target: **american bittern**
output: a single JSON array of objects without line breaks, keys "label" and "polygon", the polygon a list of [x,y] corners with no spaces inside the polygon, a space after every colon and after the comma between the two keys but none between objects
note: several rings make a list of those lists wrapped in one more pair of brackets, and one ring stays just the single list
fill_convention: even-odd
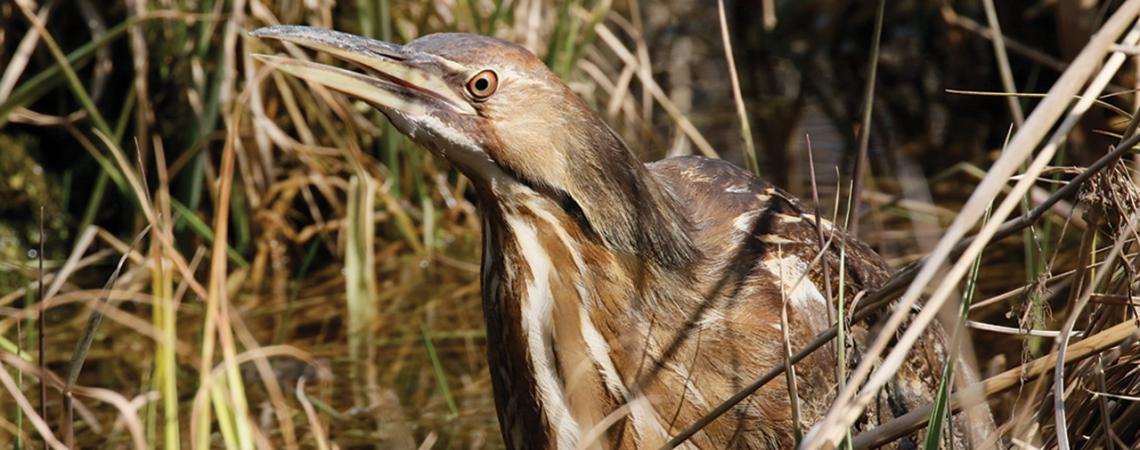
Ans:
[{"label": "american bittern", "polygon": [[[727,162],[697,157],[672,158],[649,164],[639,162],[616,133],[538,59],[522,47],[492,38],[463,34],[434,34],[401,46],[323,29],[280,25],[255,31],[255,36],[286,41],[329,54],[360,67],[360,72],[284,57],[260,56],[276,69],[367,101],[384,113],[401,133],[449,161],[473,182],[483,220],[482,293],[491,376],[503,438],[511,449],[655,448],[758,375],[784,361],[782,311],[785,306],[791,347],[800,348],[828,326],[828,301],[819,288],[825,275],[838,284],[838,244],[830,245],[827,268],[811,263],[820,250],[814,218],[791,196]],[[793,445],[793,415],[788,386],[782,380],[771,383],[684,444],[700,448],[786,448]],[[860,425],[866,428],[931,401],[945,356],[943,332],[933,329]],[[797,365],[800,421],[808,426],[824,413],[834,395],[836,352],[820,350]],[[888,277],[888,267],[877,254],[824,219],[819,221],[826,234],[845,244],[847,293],[879,286]],[[856,327],[850,354],[857,354],[867,329]]]}]

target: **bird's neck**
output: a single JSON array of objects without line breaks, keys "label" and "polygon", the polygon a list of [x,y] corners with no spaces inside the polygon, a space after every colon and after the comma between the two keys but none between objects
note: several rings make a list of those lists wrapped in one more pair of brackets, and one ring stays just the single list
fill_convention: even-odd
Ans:
[{"label": "bird's neck", "polygon": [[[646,409],[631,388],[637,356],[645,353],[638,333],[648,334],[643,318],[663,279],[683,278],[689,265],[680,263],[680,258],[692,258],[691,242],[686,234],[679,242],[665,242],[669,229],[688,224],[688,218],[671,216],[681,210],[675,205],[657,205],[637,219],[647,230],[667,234],[654,242],[636,236],[641,230],[607,230],[604,223],[584,221],[571,206],[527,187],[517,186],[483,199],[484,229],[482,284],[490,366],[504,439],[514,448],[575,448],[610,412],[630,402],[632,414],[599,435],[599,442],[626,440],[648,445],[665,437],[654,419],[645,417]],[[613,246],[604,235],[618,232],[635,234],[632,249]],[[667,192],[653,192],[654,198],[627,198],[619,201],[647,203],[673,199]],[[615,209],[639,210],[639,205],[609,205]],[[680,249],[663,249],[663,245],[681,245]]]},{"label": "bird's neck", "polygon": [[693,225],[683,206],[669,189],[667,184],[653,175],[633,154],[615,132],[599,119],[594,117],[579,128],[585,131],[578,133],[584,140],[579,147],[562,153],[574,156],[568,164],[571,175],[565,182],[566,193],[582,211],[586,226],[596,232],[609,248],[666,270],[684,271],[699,258],[699,253],[691,238]]},{"label": "bird's neck", "polygon": [[[557,120],[544,121],[559,124],[556,129],[541,128],[548,132],[537,137],[531,123],[496,126],[489,157],[480,159],[485,164],[460,166],[491,199],[492,204],[508,202],[502,191],[533,190],[577,221],[583,230],[616,252],[633,256],[670,270],[681,269],[690,264],[699,256],[690,238],[692,225],[682,206],[674,196],[666,180],[660,180],[643,165],[614,131],[578,99],[563,105]],[[567,90],[565,98],[577,99]]]}]

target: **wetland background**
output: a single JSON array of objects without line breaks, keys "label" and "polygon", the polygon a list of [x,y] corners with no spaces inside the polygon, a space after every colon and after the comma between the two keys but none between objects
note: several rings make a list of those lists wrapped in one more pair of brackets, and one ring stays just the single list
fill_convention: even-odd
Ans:
[{"label": "wetland background", "polygon": [[[886,1],[879,44],[874,40],[877,3],[830,0],[726,0],[723,27],[714,1],[570,0],[331,1],[327,0],[4,0],[0,5],[0,335],[5,391],[0,396],[0,443],[37,447],[46,439],[84,446],[257,445],[272,447],[501,448],[485,358],[479,291],[479,219],[469,183],[448,166],[394,132],[383,116],[364,105],[268,70],[249,55],[280,51],[244,34],[266,24],[308,24],[399,42],[441,30],[483,33],[521,43],[539,55],[612,125],[645,161],[692,153],[720,156],[742,165],[754,151],[761,175],[806,200],[813,197],[807,148],[810,140],[821,210],[844,217],[854,165],[865,133],[868,177],[853,217],[860,235],[898,269],[929,253],[1006,142],[1020,109],[1030,112],[1120,1],[1008,0],[995,5],[1007,56],[996,55],[985,0]],[[1113,267],[1080,321],[1087,334],[1134,317],[1132,260],[1137,242],[1123,227],[1137,206],[1133,166],[1125,163],[1053,207],[1032,229],[988,246],[972,284],[976,290],[969,337],[982,376],[995,374],[1054,351],[1054,335],[1027,336],[1025,330],[1060,330],[1076,296],[1064,273],[1096,264],[1114,243],[1126,240],[1124,261]],[[1107,448],[1138,442],[1136,396],[1136,348],[1124,346],[1074,370],[1070,434]],[[1024,203],[1028,211],[1118,142],[1139,102],[1138,59],[1132,55],[1098,103],[1081,121]],[[990,403],[1009,436],[1053,446],[1051,396],[1027,382],[1024,389],[992,396]],[[748,132],[743,131],[725,54],[724,38],[731,42]],[[1003,57],[1019,96],[1001,95]],[[877,54],[872,101],[866,101],[872,54]]]}]

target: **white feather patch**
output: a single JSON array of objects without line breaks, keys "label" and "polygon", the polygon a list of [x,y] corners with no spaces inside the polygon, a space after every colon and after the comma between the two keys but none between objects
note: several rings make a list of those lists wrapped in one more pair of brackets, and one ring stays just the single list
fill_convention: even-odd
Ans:
[{"label": "white feather patch", "polygon": [[756,209],[738,215],[733,221],[733,226],[735,230],[746,233],[751,232],[755,221],[759,215],[763,210]]},{"label": "white feather patch", "polygon": [[749,187],[745,184],[738,184],[736,185],[732,185],[725,189],[725,192],[730,193],[745,193],[749,192]]},{"label": "white feather patch", "polygon": [[527,282],[522,309],[522,328],[526,336],[529,355],[534,366],[537,389],[547,419],[555,430],[557,449],[574,449],[581,432],[580,427],[570,412],[557,376],[552,345],[552,330],[551,317],[554,299],[550,284],[550,277],[553,272],[552,261],[540,244],[534,226],[508,214],[505,220],[513,233],[533,278]]},{"label": "white feather patch", "polygon": [[759,241],[770,244],[781,244],[785,245],[794,244],[800,244],[803,242],[788,239],[782,236],[775,234],[763,234],[756,237]]},{"label": "white feather patch", "polygon": [[826,299],[811,279],[807,276],[808,266],[804,260],[794,255],[789,255],[781,258],[773,257],[766,259],[763,263],[765,267],[775,278],[789,302],[789,307],[804,312],[804,316],[808,317],[814,333],[827,328],[826,316],[820,312],[826,310]]}]

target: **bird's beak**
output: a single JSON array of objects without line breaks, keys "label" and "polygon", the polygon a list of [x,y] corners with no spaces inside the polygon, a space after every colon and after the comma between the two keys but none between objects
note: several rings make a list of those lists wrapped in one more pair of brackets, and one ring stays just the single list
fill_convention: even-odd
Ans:
[{"label": "bird's beak", "polygon": [[252,31],[251,36],[281,40],[326,53],[362,67],[367,74],[288,57],[258,54],[253,56],[277,69],[313,83],[357,97],[383,109],[389,109],[412,116],[421,116],[442,109],[450,109],[453,113],[476,114],[474,108],[440,75],[446,68],[447,62],[418,55],[402,46],[326,29],[297,26],[271,26]]}]

